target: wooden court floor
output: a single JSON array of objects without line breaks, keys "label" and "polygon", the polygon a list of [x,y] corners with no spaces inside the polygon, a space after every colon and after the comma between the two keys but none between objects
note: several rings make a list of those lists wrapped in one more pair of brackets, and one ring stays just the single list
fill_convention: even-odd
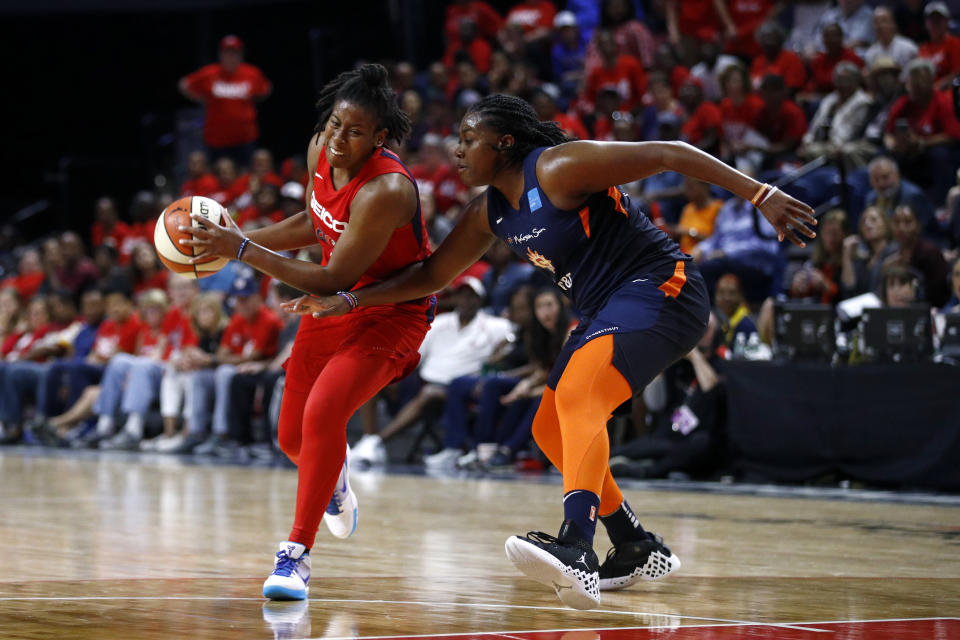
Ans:
[{"label": "wooden court floor", "polygon": [[[601,610],[581,612],[563,608],[551,590],[520,577],[502,552],[507,536],[536,528],[554,533],[561,520],[559,484],[364,473],[352,477],[360,504],[359,532],[349,540],[334,540],[322,526],[314,550],[310,601],[273,605],[260,598],[260,585],[271,568],[273,549],[286,535],[292,516],[296,477],[292,470],[186,464],[169,458],[129,455],[47,456],[16,449],[0,450],[0,638],[148,639],[349,638],[389,637],[534,638],[557,640],[807,638],[843,639],[960,638],[960,506],[713,494],[640,488],[626,493],[648,528],[662,534],[684,563],[679,574],[604,596]],[[598,531],[597,553],[605,554],[609,541]]]}]

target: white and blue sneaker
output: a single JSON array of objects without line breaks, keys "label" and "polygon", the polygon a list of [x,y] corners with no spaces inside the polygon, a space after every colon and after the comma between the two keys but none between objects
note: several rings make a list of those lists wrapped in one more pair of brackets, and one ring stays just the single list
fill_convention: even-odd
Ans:
[{"label": "white and blue sneaker", "polygon": [[348,538],[356,531],[358,520],[358,504],[356,496],[349,484],[349,465],[350,451],[348,446],[341,472],[338,481],[323,518],[323,521],[334,536],[340,538]]},{"label": "white and blue sneaker", "polygon": [[275,567],[273,572],[265,581],[262,593],[264,597],[274,600],[303,600],[308,597],[311,559],[304,545],[295,542],[285,541],[280,544],[275,560]]}]

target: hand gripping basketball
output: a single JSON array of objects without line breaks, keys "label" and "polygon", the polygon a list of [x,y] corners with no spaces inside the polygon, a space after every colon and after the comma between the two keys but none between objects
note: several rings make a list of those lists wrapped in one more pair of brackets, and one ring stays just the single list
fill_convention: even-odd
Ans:
[{"label": "hand gripping basketball", "polygon": [[195,220],[197,226],[180,226],[178,230],[191,235],[193,239],[179,239],[180,244],[193,247],[201,252],[190,261],[196,263],[212,257],[235,258],[238,250],[245,237],[230,215],[222,216],[223,225],[214,223],[197,214],[191,214],[191,219]]}]

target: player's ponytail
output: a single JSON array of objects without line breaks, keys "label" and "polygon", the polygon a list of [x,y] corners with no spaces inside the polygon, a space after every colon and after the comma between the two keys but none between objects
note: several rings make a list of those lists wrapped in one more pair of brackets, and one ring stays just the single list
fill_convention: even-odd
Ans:
[{"label": "player's ponytail", "polygon": [[500,94],[493,94],[478,101],[469,108],[467,114],[478,114],[483,124],[503,135],[508,134],[514,136],[515,145],[501,150],[513,163],[521,163],[530,152],[537,148],[547,146],[555,146],[571,140],[555,122],[541,122],[532,106],[524,100],[518,97]]},{"label": "player's ponytail", "polygon": [[401,144],[411,130],[411,123],[406,113],[400,109],[395,93],[389,83],[387,70],[381,64],[365,64],[356,69],[341,73],[324,87],[317,102],[318,120],[315,131],[321,132],[337,103],[344,100],[368,109],[376,117],[378,129],[387,129],[387,137]]}]

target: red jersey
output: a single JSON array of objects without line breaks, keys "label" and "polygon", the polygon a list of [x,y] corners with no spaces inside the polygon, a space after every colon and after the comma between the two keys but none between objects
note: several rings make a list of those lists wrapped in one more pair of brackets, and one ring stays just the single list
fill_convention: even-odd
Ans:
[{"label": "red jersey", "polygon": [[180,195],[181,197],[196,196],[201,196],[208,197],[220,190],[220,185],[218,179],[212,174],[208,173],[195,178],[186,180],[182,185]]},{"label": "red jersey", "polygon": [[261,306],[252,322],[240,314],[236,314],[232,316],[222,336],[220,346],[225,347],[232,353],[239,356],[249,356],[256,350],[263,359],[276,355],[279,334],[283,327],[282,323],[275,313],[265,306]]},{"label": "red jersey", "polygon": [[255,221],[260,220],[266,223],[276,223],[282,221],[285,217],[283,210],[279,209],[266,213],[262,212],[255,204],[242,210],[238,213],[235,221],[238,227],[242,229],[248,224]]},{"label": "red jersey", "polygon": [[592,70],[586,80],[585,98],[591,105],[595,105],[597,96],[600,90],[606,87],[612,87],[616,89],[622,100],[620,108],[624,110],[629,110],[640,103],[647,86],[647,77],[639,60],[630,55],[620,55],[612,69],[602,65]]},{"label": "red jersey", "polygon": [[102,322],[95,336],[93,345],[90,353],[102,361],[106,361],[117,352],[133,353],[136,349],[138,336],[142,324],[138,315],[134,313],[122,322],[118,323],[112,319],[107,319]]},{"label": "red jersey", "polygon": [[927,42],[920,45],[918,56],[932,60],[936,67],[936,81],[952,76],[960,70],[960,38],[947,33],[942,41],[937,43]]},{"label": "red jersey", "polygon": [[677,26],[680,33],[684,35],[688,35],[700,40],[712,40],[717,33],[720,22],[715,10],[712,0],[673,0],[677,5]]},{"label": "red jersey", "polygon": [[[323,251],[323,265],[328,264],[337,241],[346,230],[350,220],[350,206],[357,192],[368,182],[377,176],[393,173],[402,173],[416,185],[415,178],[392,151],[381,149],[374,152],[354,178],[339,189],[334,188],[331,175],[331,168],[327,161],[324,147],[320,154],[315,172],[310,204],[311,218],[318,241]],[[354,288],[359,288],[382,280],[409,265],[426,259],[431,253],[427,233],[420,209],[418,197],[417,212],[411,222],[395,229],[387,245],[381,254],[360,278]],[[380,307],[361,308],[358,312],[369,313],[375,309],[408,312],[423,314],[426,321],[431,321],[435,298],[429,297],[409,303],[387,305]],[[313,326],[322,327],[324,320],[315,320],[309,315],[301,317],[300,331]]]},{"label": "red jersey", "polygon": [[731,19],[737,30],[737,36],[727,41],[726,52],[747,57],[753,57],[761,55],[761,49],[756,41],[755,32],[762,23],[766,21],[775,4],[773,0],[728,0],[727,8]]},{"label": "red jersey", "polygon": [[130,233],[130,228],[124,221],[117,221],[109,232],[106,232],[102,223],[98,221],[94,223],[91,229],[91,243],[94,248],[104,244],[109,244],[119,251],[123,244],[125,239]]},{"label": "red jersey", "polygon": [[524,33],[529,33],[538,28],[552,29],[554,18],[556,14],[556,8],[553,3],[547,0],[524,0],[511,8],[506,18],[506,23],[520,23],[523,27]]},{"label": "red jersey", "polygon": [[770,61],[763,54],[754,58],[750,70],[750,75],[755,88],[759,88],[761,82],[764,76],[770,74],[782,76],[787,87],[793,90],[798,90],[802,88],[806,80],[806,70],[803,62],[797,54],[784,49],[778,55],[776,59]]},{"label": "red jersey", "polygon": [[199,342],[193,329],[190,316],[177,307],[171,307],[166,314],[161,325],[161,331],[166,339],[165,347],[162,359],[167,360],[175,353],[188,346],[196,346]]},{"label": "red jersey", "polygon": [[258,68],[242,62],[233,74],[228,74],[218,62],[203,67],[184,78],[187,89],[204,97],[206,101],[206,116],[203,130],[204,140],[208,146],[217,148],[237,146],[255,141],[258,137],[257,115],[254,99],[270,93],[271,85]]},{"label": "red jersey", "polygon": [[851,49],[843,48],[839,57],[830,57],[824,52],[818,53],[810,63],[810,75],[807,90],[813,92],[828,93],[834,90],[833,72],[837,64],[843,61],[849,61],[862,68],[864,63],[862,59]]},{"label": "red jersey", "polygon": [[682,127],[682,132],[688,142],[695,144],[699,143],[711,131],[716,134],[719,138],[723,121],[722,113],[717,105],[711,102],[705,100],[698,107]]},{"label": "red jersey", "polygon": [[464,195],[468,190],[459,177],[459,173],[446,163],[439,165],[435,170],[430,171],[423,165],[410,167],[410,172],[417,182],[419,191],[427,189],[432,191],[436,204],[437,211],[442,214],[461,202]]},{"label": "red jersey", "polygon": [[886,133],[893,133],[898,120],[903,119],[907,120],[911,131],[916,135],[923,137],[945,133],[956,139],[960,139],[960,124],[954,114],[953,110],[952,97],[948,91],[940,92],[934,91],[933,95],[926,108],[922,108],[916,103],[910,100],[909,96],[901,96],[892,106],[889,113],[886,128]]}]

